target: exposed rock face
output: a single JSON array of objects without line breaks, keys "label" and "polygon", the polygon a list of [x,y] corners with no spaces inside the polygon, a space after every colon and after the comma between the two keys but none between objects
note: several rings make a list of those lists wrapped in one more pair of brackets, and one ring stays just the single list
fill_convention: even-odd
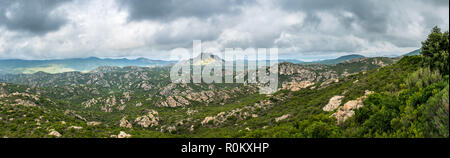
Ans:
[{"label": "exposed rock face", "polygon": [[317,65],[301,65],[289,63],[281,63],[278,65],[279,69],[279,74],[282,75],[286,75],[288,76],[290,81],[304,81],[317,82],[335,78],[339,77],[338,76],[337,72],[330,70],[328,66],[319,64]]},{"label": "exposed rock face", "polygon": [[178,129],[174,126],[164,125],[160,127],[160,131],[161,133],[166,132],[172,133],[172,132],[177,130]]},{"label": "exposed rock face", "polygon": [[72,126],[68,127],[69,131],[71,129],[80,130],[84,127],[76,126]]},{"label": "exposed rock face", "polygon": [[[9,102],[10,105],[15,106],[19,105],[27,107],[35,107],[37,106],[35,102],[40,100],[38,95],[31,94],[25,93],[21,93],[17,92],[9,93],[2,87],[0,87],[0,99],[4,99],[4,100]],[[20,99],[16,98],[18,97],[22,98]],[[3,102],[0,103],[4,104]]]},{"label": "exposed rock face", "polygon": [[142,83],[140,86],[140,88],[145,89],[143,90],[147,91],[153,88],[152,86],[146,83]]},{"label": "exposed rock face", "polygon": [[178,100],[178,102],[184,106],[185,105],[189,105],[190,104],[189,101],[180,96],[175,96],[176,100]]},{"label": "exposed rock face", "polygon": [[176,131],[176,127],[174,126],[170,126],[165,129],[170,133],[174,131]]},{"label": "exposed rock face", "polygon": [[18,105],[22,105],[26,107],[33,107],[37,106],[36,104],[28,100],[17,99],[15,100],[16,104],[13,104],[13,106]]},{"label": "exposed rock face", "polygon": [[189,129],[190,132],[194,131],[194,125],[191,125]]},{"label": "exposed rock face", "polygon": [[311,77],[315,76],[313,72],[307,69],[302,65],[298,65],[290,63],[280,63],[279,65],[278,63],[279,73],[281,75],[285,75],[302,74],[304,76],[311,76]]},{"label": "exposed rock face", "polygon": [[88,122],[87,125],[90,126],[97,126],[101,124],[101,122],[91,121],[93,122]]},{"label": "exposed rock face", "polygon": [[170,96],[164,101],[162,101],[157,104],[157,106],[164,107],[182,107],[190,104],[189,103],[189,102],[182,97],[180,96],[176,96],[174,97]]},{"label": "exposed rock face", "polygon": [[209,117],[205,117],[205,119],[200,123],[203,125],[204,125],[211,121],[215,120],[215,117],[213,117],[207,116]]},{"label": "exposed rock face", "polygon": [[82,103],[82,105],[86,106],[84,107],[87,108],[88,108],[95,104],[97,104],[98,101],[94,98],[91,99],[87,101]]},{"label": "exposed rock face", "polygon": [[335,83],[339,82],[339,79],[335,78],[331,79],[330,79],[323,82],[320,86],[322,88],[324,88],[333,83]]},{"label": "exposed rock face", "polygon": [[328,104],[323,107],[323,110],[326,111],[332,111],[339,107],[342,101],[342,98],[345,96],[335,96],[330,99]]},{"label": "exposed rock face", "polygon": [[176,84],[174,83],[172,83],[162,89],[160,93],[161,95],[166,96],[171,92],[171,90],[175,88],[176,86]]},{"label": "exposed rock face", "polygon": [[117,101],[115,96],[111,96],[105,100],[104,104],[101,108],[102,111],[107,112],[112,112],[112,108],[117,104]]},{"label": "exposed rock face", "polygon": [[168,97],[167,100],[167,102],[166,102],[170,108],[171,107],[183,106],[183,105],[179,103],[172,97]]},{"label": "exposed rock face", "polygon": [[[201,102],[205,102],[207,103],[212,102],[214,98],[213,97],[215,96],[214,92],[210,91],[203,91],[201,92],[193,93],[186,95],[186,98],[190,100]],[[228,98],[229,98],[227,94],[226,96]]]},{"label": "exposed rock face", "polygon": [[138,117],[135,119],[135,123],[136,123],[142,127],[146,128],[150,126],[150,127],[157,126],[158,126],[159,121],[158,112],[154,110],[152,110],[146,115]]},{"label": "exposed rock face", "polygon": [[344,122],[355,114],[354,110],[360,108],[364,106],[363,101],[363,100],[367,98],[367,96],[373,93],[374,92],[370,91],[366,90],[364,96],[360,97],[355,100],[348,101],[348,102],[343,105],[345,106],[339,107],[339,108],[335,113],[331,115],[331,117],[335,117],[337,120],[337,124],[340,124]]},{"label": "exposed rock face", "polygon": [[117,136],[117,138],[130,138],[131,136],[131,135],[126,133],[122,131],[120,131],[120,132]]},{"label": "exposed rock face", "polygon": [[125,118],[127,117],[123,117],[120,121],[120,127],[128,128],[132,128],[132,124]]},{"label": "exposed rock face", "polygon": [[48,135],[54,136],[59,138],[60,137],[62,136],[59,132],[53,129],[51,129],[49,134]]},{"label": "exposed rock face", "polygon": [[292,91],[298,91],[302,89],[306,88],[312,85],[314,85],[314,83],[309,81],[305,81],[297,82],[293,81],[293,82],[284,83],[282,86],[282,89],[286,89]]},{"label": "exposed rock face", "polygon": [[[163,107],[184,107],[192,104],[191,103],[190,101],[202,102],[207,104],[213,102],[223,102],[231,98],[230,94],[231,95],[234,94],[240,91],[240,89],[236,89],[223,91],[213,91],[209,90],[205,91],[195,92],[191,89],[187,91],[182,93],[170,96],[169,96],[163,100],[157,103],[156,106]],[[214,87],[210,85],[210,89],[214,89]]]},{"label": "exposed rock face", "polygon": [[[228,111],[221,112],[216,115],[212,116],[208,116],[204,118],[202,122],[201,121],[202,126],[206,126],[210,124],[211,123],[215,126],[223,124],[231,119],[242,120],[252,117],[258,117],[258,115],[254,113],[259,110],[266,110],[274,106],[274,104],[270,99],[266,99],[264,100],[260,100],[260,102],[242,107],[238,108]],[[278,99],[276,100],[282,100],[284,99],[282,95],[276,95],[271,97]]]},{"label": "exposed rock face", "polygon": [[290,114],[286,114],[277,118],[275,118],[275,121],[278,122],[286,119],[290,117],[291,115]]},{"label": "exposed rock face", "polygon": [[384,67],[388,65],[389,64],[385,64],[382,60],[377,59],[373,59],[375,60],[372,62],[372,64],[377,65],[381,67]]}]

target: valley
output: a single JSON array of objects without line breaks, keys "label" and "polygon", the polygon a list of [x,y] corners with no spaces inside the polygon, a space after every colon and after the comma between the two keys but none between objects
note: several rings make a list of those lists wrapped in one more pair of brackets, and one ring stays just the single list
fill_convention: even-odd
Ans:
[{"label": "valley", "polygon": [[[409,73],[417,70],[418,55],[401,59],[387,58],[363,58],[346,61],[335,65],[279,63],[280,90],[272,95],[257,94],[258,84],[189,84],[174,84],[169,81],[169,67],[102,67],[88,73],[70,72],[52,74],[41,72],[31,74],[3,75],[0,87],[1,120],[2,128],[0,134],[4,137],[95,137],[116,138],[139,137],[367,137],[377,137],[379,133],[372,135],[361,135],[355,131],[359,126],[352,125],[362,118],[357,110],[366,109],[363,102],[375,95],[388,95],[383,92],[395,93],[402,89],[401,85]],[[332,109],[322,110],[328,104],[332,104],[331,98],[340,96]],[[441,84],[437,88],[441,89],[449,87]],[[448,76],[438,83],[448,81]]]}]

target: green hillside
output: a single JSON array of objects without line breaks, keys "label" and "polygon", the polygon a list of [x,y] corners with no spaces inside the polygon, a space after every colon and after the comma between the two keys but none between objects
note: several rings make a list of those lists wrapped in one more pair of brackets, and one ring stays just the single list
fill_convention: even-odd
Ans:
[{"label": "green hillside", "polygon": [[416,49],[418,50],[415,50],[409,53],[403,55],[403,56],[407,56],[420,55],[421,49]]}]

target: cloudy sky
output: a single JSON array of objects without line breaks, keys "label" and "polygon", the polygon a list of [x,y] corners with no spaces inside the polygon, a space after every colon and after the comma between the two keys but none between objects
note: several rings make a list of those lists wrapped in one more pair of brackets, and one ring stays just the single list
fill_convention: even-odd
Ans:
[{"label": "cloudy sky", "polygon": [[168,59],[170,51],[176,48],[192,48],[192,40],[202,40],[204,48],[209,47],[221,50],[225,48],[264,48],[279,47],[280,58],[293,58],[307,61],[324,58],[331,58],[348,54],[359,54],[367,56],[389,56],[403,54],[418,48],[432,27],[436,25],[447,31],[449,27],[449,0],[246,0],[139,0],[0,0],[0,59],[50,59],[88,57],[145,57],[153,59]]}]

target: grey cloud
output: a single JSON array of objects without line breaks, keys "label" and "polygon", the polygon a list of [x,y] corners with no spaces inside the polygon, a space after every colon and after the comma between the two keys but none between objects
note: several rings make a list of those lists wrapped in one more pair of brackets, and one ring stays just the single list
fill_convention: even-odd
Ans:
[{"label": "grey cloud", "polygon": [[[159,32],[155,34],[154,41],[155,47],[169,49],[179,46],[184,47],[189,45],[193,39],[199,39],[205,41],[217,41],[220,34],[226,29],[233,28],[233,26],[224,26],[225,23],[233,23],[239,25],[243,23],[234,20],[239,18],[249,6],[263,8],[271,5],[270,9],[280,9],[284,12],[294,13],[301,12],[307,14],[304,20],[297,26],[276,28],[272,31],[268,32],[251,31],[250,39],[246,41],[232,41],[220,43],[225,47],[297,47],[300,51],[313,52],[356,52],[366,49],[367,45],[361,44],[386,42],[398,47],[419,47],[420,39],[391,33],[406,30],[411,21],[402,21],[403,18],[409,18],[410,12],[416,12],[425,19],[418,24],[426,30],[434,26],[443,24],[442,18],[431,9],[438,7],[448,7],[448,0],[436,0],[432,1],[424,0],[408,1],[400,0],[387,1],[371,0],[282,0],[249,2],[220,0],[216,1],[201,0],[187,1],[180,0],[150,1],[117,0],[129,12],[129,20],[152,20],[164,23],[176,21],[178,18],[193,17],[203,20],[207,18],[217,20],[217,25],[206,25],[202,28],[196,27],[187,27],[183,33],[176,36],[169,36],[174,29],[166,27]],[[320,30],[323,20],[318,13],[326,13],[338,19],[338,23],[333,24],[338,28],[332,31]],[[289,32],[293,37],[286,41],[276,41],[280,36],[282,32]],[[268,16],[264,12],[259,15],[273,21],[277,17]],[[213,15],[224,15],[219,20]],[[254,28],[265,27],[254,23]],[[359,39],[353,42],[347,40]],[[200,30],[207,30],[207,34]],[[350,12],[351,16],[345,15]],[[410,4],[419,4],[415,6]]]},{"label": "grey cloud", "polygon": [[[303,11],[309,14],[307,16],[314,16],[313,14],[318,11],[337,13],[341,11],[346,11],[354,14],[356,17],[346,17],[340,16],[339,18],[343,21],[348,21],[344,24],[350,24],[349,21],[357,23],[363,27],[366,31],[376,33],[385,33],[387,29],[388,25],[388,20],[387,20],[389,12],[388,10],[389,8],[388,3],[380,3],[380,1],[366,0],[281,0],[281,5],[284,9],[292,11]],[[309,21],[305,21],[308,23]]]},{"label": "grey cloud", "polygon": [[[420,0],[416,1],[406,0],[392,0],[388,1],[370,0],[285,0],[281,0],[280,6],[287,11],[294,12],[304,12],[307,16],[302,27],[318,27],[320,21],[316,17],[318,12],[328,13],[339,19],[339,24],[334,24],[343,26],[335,32],[340,32],[349,35],[353,35],[369,42],[383,41],[391,43],[398,47],[418,47],[420,43],[417,38],[394,34],[408,30],[408,25],[418,21],[420,26],[427,30],[436,25],[448,26],[442,18],[444,15],[437,15],[434,9],[442,7],[448,9],[448,0]],[[342,36],[337,33],[328,33],[327,36]],[[347,16],[342,13],[350,13],[354,16]],[[361,31],[353,27],[355,26],[363,29]],[[419,15],[416,17],[411,17],[411,15]],[[302,31],[298,28],[297,33]]]},{"label": "grey cloud", "polygon": [[0,3],[0,24],[6,27],[7,29],[17,31],[21,31],[34,34],[45,34],[49,32],[58,30],[62,26],[66,23],[65,18],[60,15],[55,15],[51,14],[53,10],[62,4],[67,2],[71,0],[6,0],[2,0]]},{"label": "grey cloud", "polygon": [[449,0],[421,0],[428,3],[431,3],[438,6],[449,6]]},{"label": "grey cloud", "polygon": [[251,1],[231,0],[147,0],[143,1],[131,0],[117,0],[119,4],[123,6],[130,12],[129,20],[173,20],[182,17],[191,17],[206,18],[214,15],[227,14],[236,14],[240,11],[237,7],[248,3],[252,3]]},{"label": "grey cloud", "polygon": [[[437,25],[448,31],[448,0],[294,0],[253,0],[249,1],[233,0],[78,0],[65,6],[64,14],[55,14],[54,10],[69,0],[58,1],[54,0],[0,0],[0,58],[22,58],[83,57],[87,55],[104,56],[137,56],[141,53],[145,53],[149,56],[158,56],[177,47],[192,48],[192,40],[201,40],[205,43],[223,48],[274,47],[280,48],[280,55],[284,53],[294,56],[308,55],[325,57],[332,55],[349,53],[374,54],[401,54],[405,50],[420,48],[420,43],[433,26]],[[67,29],[53,36],[31,37],[27,34],[18,34],[10,32],[27,32],[39,35],[58,30],[67,23]],[[58,40],[70,43],[65,45]],[[75,17],[63,17],[71,14]],[[135,32],[148,32],[142,34]]]}]

